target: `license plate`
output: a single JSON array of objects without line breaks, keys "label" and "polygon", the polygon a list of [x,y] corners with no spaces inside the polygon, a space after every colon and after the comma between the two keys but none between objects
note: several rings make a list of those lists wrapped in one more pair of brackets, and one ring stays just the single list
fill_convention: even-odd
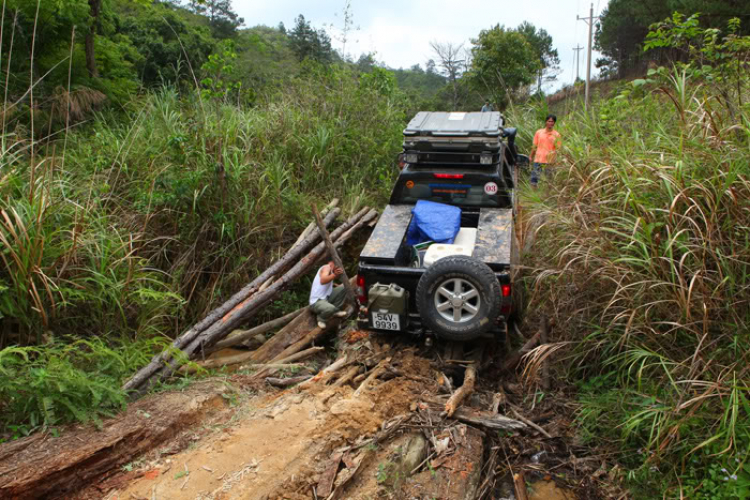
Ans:
[{"label": "license plate", "polygon": [[377,329],[386,330],[400,330],[400,326],[399,315],[395,314],[390,314],[374,312],[372,315],[372,322],[373,328]]}]

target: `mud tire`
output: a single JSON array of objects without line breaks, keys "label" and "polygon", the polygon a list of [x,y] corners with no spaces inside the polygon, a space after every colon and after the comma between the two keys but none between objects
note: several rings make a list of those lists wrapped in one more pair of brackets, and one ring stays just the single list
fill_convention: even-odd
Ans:
[{"label": "mud tire", "polygon": [[[417,306],[424,325],[438,336],[449,340],[464,341],[475,339],[487,331],[495,324],[500,312],[501,289],[495,274],[487,265],[476,259],[465,256],[451,256],[440,259],[428,268],[419,281],[417,288]],[[465,300],[459,297],[471,297]]]}]

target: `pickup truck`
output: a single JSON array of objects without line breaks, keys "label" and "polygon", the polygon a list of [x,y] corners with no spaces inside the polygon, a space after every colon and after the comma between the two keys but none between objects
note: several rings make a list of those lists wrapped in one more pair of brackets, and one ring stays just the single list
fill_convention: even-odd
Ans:
[{"label": "pickup truck", "polygon": [[[501,113],[440,113],[420,112],[409,124],[404,132],[404,165],[393,188],[390,200],[359,257],[357,282],[359,307],[358,324],[360,328],[417,334],[432,334],[445,339],[462,341],[505,331],[505,324],[514,314],[514,268],[517,264],[518,252],[514,229],[514,189],[516,165],[529,159],[516,154],[514,145],[515,129],[503,129]],[[414,245],[407,244],[407,234],[418,204],[425,206],[426,201],[460,208],[460,227],[454,238],[446,244],[429,241]]]}]

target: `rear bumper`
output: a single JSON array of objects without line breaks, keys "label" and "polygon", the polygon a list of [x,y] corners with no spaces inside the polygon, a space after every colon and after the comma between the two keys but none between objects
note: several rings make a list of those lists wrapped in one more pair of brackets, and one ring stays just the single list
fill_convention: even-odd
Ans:
[{"label": "rear bumper", "polygon": [[[413,313],[408,315],[408,321],[399,331],[391,330],[382,330],[373,328],[367,314],[360,310],[357,319],[357,327],[361,330],[367,330],[385,333],[419,336],[435,334],[423,326],[421,318],[418,314]],[[501,315],[497,323],[487,334],[494,336],[504,335],[506,331],[506,323],[507,319]]]}]

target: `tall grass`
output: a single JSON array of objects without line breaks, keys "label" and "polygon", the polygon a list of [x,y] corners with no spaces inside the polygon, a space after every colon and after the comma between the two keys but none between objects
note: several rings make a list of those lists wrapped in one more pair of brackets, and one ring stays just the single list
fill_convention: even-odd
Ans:
[{"label": "tall grass", "polygon": [[[169,87],[135,98],[125,109],[102,112],[89,123],[71,129],[65,140],[64,159],[59,155],[61,141],[39,141],[35,149],[36,165],[32,168],[28,148],[31,138],[5,133],[0,161],[0,345],[0,368],[27,366],[18,380],[30,380],[38,366],[70,335],[89,343],[105,337],[123,345],[140,345],[149,353],[154,347],[150,339],[172,337],[235,292],[280,255],[310,220],[310,203],[339,197],[347,213],[366,203],[379,204],[387,195],[395,169],[400,132],[405,122],[404,104],[397,92],[386,94],[360,86],[355,74],[345,69],[331,67],[290,82],[284,90],[260,100],[252,109],[204,100]],[[31,422],[20,406],[13,403],[0,405],[19,422]],[[36,421],[57,422],[60,418],[47,418],[43,403]],[[110,376],[111,388],[117,388],[124,370]],[[101,353],[101,344],[75,344]],[[55,415],[76,416],[60,408]],[[43,387],[54,392],[54,383]],[[110,393],[112,404],[119,400]]]},{"label": "tall grass", "polygon": [[[737,480],[750,488],[750,476],[744,470],[750,442],[750,372],[748,368],[750,307],[750,109],[746,107],[733,119],[724,99],[709,82],[689,77],[685,71],[673,71],[653,83],[624,84],[617,96],[599,101],[589,113],[578,111],[562,118],[559,125],[566,147],[554,175],[541,191],[525,193],[525,202],[543,222],[533,254],[525,257],[538,268],[536,303],[556,316],[561,339],[577,345],[569,360],[570,375],[580,381],[585,400],[580,415],[583,428],[606,440],[615,440],[622,451],[621,459],[653,487],[662,473],[673,472],[667,486],[688,478],[682,489],[694,498],[708,493],[708,462],[740,474]],[[533,130],[540,112],[537,107],[520,110],[516,119]],[[748,80],[739,91],[747,96]]]}]

